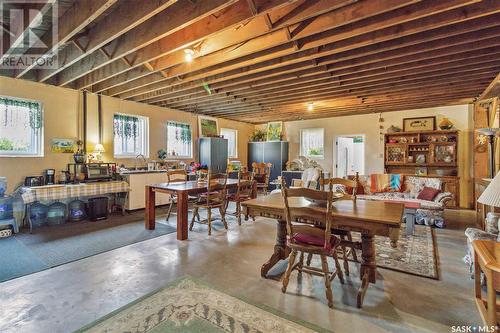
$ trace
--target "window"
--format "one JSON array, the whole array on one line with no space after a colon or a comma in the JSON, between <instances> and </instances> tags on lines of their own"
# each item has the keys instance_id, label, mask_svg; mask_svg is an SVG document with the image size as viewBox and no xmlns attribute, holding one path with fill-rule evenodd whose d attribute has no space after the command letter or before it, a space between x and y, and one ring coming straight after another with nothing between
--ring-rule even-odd
<instances>
[{"instance_id":1,"label":"window","mask_svg":"<svg viewBox=\"0 0 500 333\"><path fill-rule=\"evenodd\" d=\"M115 114L113 122L114 130L114 157L122 158L131 157L135 157L138 155L144 155L145 157L149 157L149 127L148 118L139 116L135 116L120 114Z\"/></svg>"},{"instance_id":2,"label":"window","mask_svg":"<svg viewBox=\"0 0 500 333\"><path fill-rule=\"evenodd\" d=\"M238 131L233 129L231 129L221 128L221 135L228 140L228 157L231 158L237 158L237 141Z\"/></svg>"},{"instance_id":3,"label":"window","mask_svg":"<svg viewBox=\"0 0 500 333\"><path fill-rule=\"evenodd\" d=\"M192 138L191 125L187 124L170 121L167 124L167 155L173 157L192 158Z\"/></svg>"},{"instance_id":4,"label":"window","mask_svg":"<svg viewBox=\"0 0 500 333\"><path fill-rule=\"evenodd\" d=\"M43 156L43 113L41 103L34 101L4 97L0 97L0 156Z\"/></svg>"},{"instance_id":5,"label":"window","mask_svg":"<svg viewBox=\"0 0 500 333\"><path fill-rule=\"evenodd\" d=\"M312 128L310 129L302 129L301 132L300 143L301 141L301 155L304 156L314 158L324 158L324 128Z\"/></svg>"}]
</instances>

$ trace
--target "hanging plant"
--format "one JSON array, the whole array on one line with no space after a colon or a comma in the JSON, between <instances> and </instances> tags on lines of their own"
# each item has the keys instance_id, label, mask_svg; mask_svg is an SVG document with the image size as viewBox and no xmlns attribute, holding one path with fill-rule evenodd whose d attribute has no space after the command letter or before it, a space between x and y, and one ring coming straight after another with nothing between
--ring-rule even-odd
<instances>
[{"instance_id":1,"label":"hanging plant","mask_svg":"<svg viewBox=\"0 0 500 333\"><path fill-rule=\"evenodd\" d=\"M175 133L175 139L180 141L184 143L188 143L191 142L191 130L189 125L187 124L180 123L174 122L169 122L168 121L167 126L174 129Z\"/></svg>"}]
</instances>

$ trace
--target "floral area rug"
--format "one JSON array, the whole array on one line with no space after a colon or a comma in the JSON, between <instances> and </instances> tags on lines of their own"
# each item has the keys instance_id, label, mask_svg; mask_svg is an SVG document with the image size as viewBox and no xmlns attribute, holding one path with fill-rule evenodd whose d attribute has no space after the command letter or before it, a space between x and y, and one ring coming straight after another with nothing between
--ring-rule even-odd
<instances>
[{"instance_id":1,"label":"floral area rug","mask_svg":"<svg viewBox=\"0 0 500 333\"><path fill-rule=\"evenodd\" d=\"M304 332L330 332L305 322L294 320L290 317L271 309L254 305L210 287L190 277L187 277L176 281L160 290L135 301L87 326L77 332L104 332L108 333L121 332L149 332L153 333L168 332L250 332L281 332L285 333Z\"/></svg>"},{"instance_id":2,"label":"floral area rug","mask_svg":"<svg viewBox=\"0 0 500 333\"><path fill-rule=\"evenodd\" d=\"M437 259L434 235L434 229L428 226L419 225L415 225L414 234L407 236L403 227L396 248L391 248L389 237L375 236L376 252L376 263L378 267L384 268L438 280L439 278L437 264ZM359 234L353 233L353 240L359 240ZM358 259L362 258L360 250L358 253Z\"/></svg>"}]
</instances>

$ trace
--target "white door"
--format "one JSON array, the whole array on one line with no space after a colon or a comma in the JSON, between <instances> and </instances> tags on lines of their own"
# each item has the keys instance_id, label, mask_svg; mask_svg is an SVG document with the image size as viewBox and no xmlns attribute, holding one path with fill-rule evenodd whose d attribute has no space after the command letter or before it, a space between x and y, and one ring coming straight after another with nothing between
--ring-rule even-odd
<instances>
[{"instance_id":1,"label":"white door","mask_svg":"<svg viewBox=\"0 0 500 333\"><path fill-rule=\"evenodd\" d=\"M337 137L336 168L336 177L346 177L352 174L353 166L353 138L349 137Z\"/></svg>"}]
</instances>

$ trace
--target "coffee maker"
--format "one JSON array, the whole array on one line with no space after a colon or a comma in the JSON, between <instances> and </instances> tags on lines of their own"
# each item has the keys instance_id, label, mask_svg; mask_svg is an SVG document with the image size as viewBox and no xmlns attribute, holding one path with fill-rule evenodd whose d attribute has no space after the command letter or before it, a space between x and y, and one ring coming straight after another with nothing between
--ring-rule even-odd
<instances>
[{"instance_id":1,"label":"coffee maker","mask_svg":"<svg viewBox=\"0 0 500 333\"><path fill-rule=\"evenodd\" d=\"M47 185L51 185L55 184L55 169L47 169L45 172L45 184Z\"/></svg>"}]
</instances>

